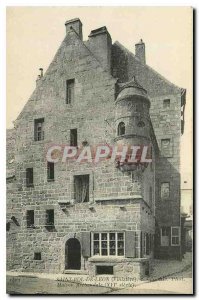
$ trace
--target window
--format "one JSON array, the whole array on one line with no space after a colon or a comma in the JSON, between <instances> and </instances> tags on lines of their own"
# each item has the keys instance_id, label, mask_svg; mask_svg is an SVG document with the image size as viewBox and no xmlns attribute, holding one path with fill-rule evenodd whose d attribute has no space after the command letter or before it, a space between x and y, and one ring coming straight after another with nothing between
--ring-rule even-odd
<instances>
[{"instance_id":1,"label":"window","mask_svg":"<svg viewBox=\"0 0 199 300\"><path fill-rule=\"evenodd\" d=\"M70 146L72 146L76 147L77 145L77 129L71 129L70 132Z\"/></svg>"},{"instance_id":2,"label":"window","mask_svg":"<svg viewBox=\"0 0 199 300\"><path fill-rule=\"evenodd\" d=\"M172 157L172 148L171 141L168 137L168 139L162 139L161 142L161 154L165 157Z\"/></svg>"},{"instance_id":3,"label":"window","mask_svg":"<svg viewBox=\"0 0 199 300\"><path fill-rule=\"evenodd\" d=\"M162 200L166 200L169 199L170 195L170 183L168 182L163 182L165 183L161 183L161 198Z\"/></svg>"},{"instance_id":4,"label":"window","mask_svg":"<svg viewBox=\"0 0 199 300\"><path fill-rule=\"evenodd\" d=\"M89 175L78 175L74 176L74 198L78 203L89 202Z\"/></svg>"},{"instance_id":5,"label":"window","mask_svg":"<svg viewBox=\"0 0 199 300\"><path fill-rule=\"evenodd\" d=\"M162 227L161 230L161 246L165 246L163 247L169 246L170 234L170 227Z\"/></svg>"},{"instance_id":6,"label":"window","mask_svg":"<svg viewBox=\"0 0 199 300\"><path fill-rule=\"evenodd\" d=\"M41 252L35 252L34 255L34 260L41 260Z\"/></svg>"},{"instance_id":7,"label":"window","mask_svg":"<svg viewBox=\"0 0 199 300\"><path fill-rule=\"evenodd\" d=\"M50 181L54 181L54 163L52 162L48 162L47 165L47 180Z\"/></svg>"},{"instance_id":8,"label":"window","mask_svg":"<svg viewBox=\"0 0 199 300\"><path fill-rule=\"evenodd\" d=\"M54 226L54 209L50 209L46 210L46 225L49 226Z\"/></svg>"},{"instance_id":9,"label":"window","mask_svg":"<svg viewBox=\"0 0 199 300\"><path fill-rule=\"evenodd\" d=\"M118 136L126 134L125 133L125 126L124 122L120 122L118 125Z\"/></svg>"},{"instance_id":10,"label":"window","mask_svg":"<svg viewBox=\"0 0 199 300\"><path fill-rule=\"evenodd\" d=\"M35 120L34 129L34 135L35 141L39 141L44 140L44 118L40 118L42 119L37 119Z\"/></svg>"},{"instance_id":11,"label":"window","mask_svg":"<svg viewBox=\"0 0 199 300\"><path fill-rule=\"evenodd\" d=\"M124 256L124 233L120 232L114 232L110 233L93 233L92 236L93 255L108 256Z\"/></svg>"},{"instance_id":12,"label":"window","mask_svg":"<svg viewBox=\"0 0 199 300\"><path fill-rule=\"evenodd\" d=\"M171 227L171 245L174 246L179 246L180 244L180 227Z\"/></svg>"},{"instance_id":13,"label":"window","mask_svg":"<svg viewBox=\"0 0 199 300\"><path fill-rule=\"evenodd\" d=\"M34 210L27 210L27 228L31 228L34 227Z\"/></svg>"},{"instance_id":14,"label":"window","mask_svg":"<svg viewBox=\"0 0 199 300\"><path fill-rule=\"evenodd\" d=\"M75 80L73 79L69 79L71 80L67 80L66 83L66 104L71 104L73 102L74 98L74 88Z\"/></svg>"},{"instance_id":15,"label":"window","mask_svg":"<svg viewBox=\"0 0 199 300\"><path fill-rule=\"evenodd\" d=\"M29 187L33 186L33 168L27 168L26 171L26 186Z\"/></svg>"},{"instance_id":16,"label":"window","mask_svg":"<svg viewBox=\"0 0 199 300\"><path fill-rule=\"evenodd\" d=\"M163 108L167 109L170 108L170 99L164 99L163 102Z\"/></svg>"}]
</instances>

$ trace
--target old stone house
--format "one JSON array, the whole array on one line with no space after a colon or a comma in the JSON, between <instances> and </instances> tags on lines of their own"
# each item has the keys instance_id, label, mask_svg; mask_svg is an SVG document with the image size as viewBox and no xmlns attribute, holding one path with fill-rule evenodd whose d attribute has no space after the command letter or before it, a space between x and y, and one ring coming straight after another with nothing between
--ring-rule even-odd
<instances>
[{"instance_id":1,"label":"old stone house","mask_svg":"<svg viewBox=\"0 0 199 300\"><path fill-rule=\"evenodd\" d=\"M63 273L72 272L87 273L91 275L104 274L113 274L117 276L128 276L140 278L149 275L151 258L181 258L180 231L180 139L184 126L185 90L174 85L147 65L145 57L145 43L141 40L135 47L135 55L118 42L112 43L111 36L105 26L91 31L87 41L83 41L81 21L77 18L66 22L66 35L47 71L39 76L36 82L36 87L14 124L14 128L8 131L7 154L7 268L26 271ZM60 160L56 163L46 161L46 152L50 145L69 145L81 149L87 145L100 145L98 144L119 145L123 144L142 145L152 144L152 164L119 165L107 159L95 164L88 162L76 163L73 159L64 163Z\"/></svg>"}]
</instances>

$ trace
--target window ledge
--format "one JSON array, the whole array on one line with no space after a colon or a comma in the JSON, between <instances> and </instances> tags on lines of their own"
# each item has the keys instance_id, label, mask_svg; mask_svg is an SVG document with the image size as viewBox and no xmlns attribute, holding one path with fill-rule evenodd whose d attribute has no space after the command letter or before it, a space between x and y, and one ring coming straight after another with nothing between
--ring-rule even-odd
<instances>
[{"instance_id":1,"label":"window ledge","mask_svg":"<svg viewBox=\"0 0 199 300\"><path fill-rule=\"evenodd\" d=\"M45 142L45 139L41 140L33 140L34 144L40 144Z\"/></svg>"},{"instance_id":2,"label":"window ledge","mask_svg":"<svg viewBox=\"0 0 199 300\"><path fill-rule=\"evenodd\" d=\"M98 256L97 255L90 257L88 260L88 261L93 262L116 262L120 261L120 262L128 260L128 258L126 258L123 256Z\"/></svg>"},{"instance_id":3,"label":"window ledge","mask_svg":"<svg viewBox=\"0 0 199 300\"><path fill-rule=\"evenodd\" d=\"M43 260L39 260L33 259L33 262L38 262L43 263L45 261Z\"/></svg>"},{"instance_id":4,"label":"window ledge","mask_svg":"<svg viewBox=\"0 0 199 300\"><path fill-rule=\"evenodd\" d=\"M99 256L95 255L97 256L93 256L88 259L89 262L97 262L95 263L100 262L108 263L121 262L142 262L149 261L150 259L149 257L141 258L130 258L122 256Z\"/></svg>"}]
</instances>

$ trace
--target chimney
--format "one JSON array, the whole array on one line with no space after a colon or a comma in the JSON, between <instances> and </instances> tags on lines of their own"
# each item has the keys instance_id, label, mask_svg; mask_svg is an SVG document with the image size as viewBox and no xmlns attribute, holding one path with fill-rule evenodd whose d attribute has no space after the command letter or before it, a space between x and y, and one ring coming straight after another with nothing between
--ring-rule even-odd
<instances>
[{"instance_id":1,"label":"chimney","mask_svg":"<svg viewBox=\"0 0 199 300\"><path fill-rule=\"evenodd\" d=\"M65 22L66 32L66 34L72 29L76 30L75 31L79 36L81 40L83 40L82 29L82 24L79 18L75 18Z\"/></svg>"},{"instance_id":2,"label":"chimney","mask_svg":"<svg viewBox=\"0 0 199 300\"><path fill-rule=\"evenodd\" d=\"M112 40L110 35L106 27L105 26L91 31L90 36L89 34L89 39L86 44L87 46L96 58L101 63L105 70L108 70L106 71L111 72L111 54Z\"/></svg>"},{"instance_id":3,"label":"chimney","mask_svg":"<svg viewBox=\"0 0 199 300\"><path fill-rule=\"evenodd\" d=\"M145 64L146 63L145 52L145 44L142 40L142 38L139 43L135 44L135 56L139 59L142 64Z\"/></svg>"}]
</instances>

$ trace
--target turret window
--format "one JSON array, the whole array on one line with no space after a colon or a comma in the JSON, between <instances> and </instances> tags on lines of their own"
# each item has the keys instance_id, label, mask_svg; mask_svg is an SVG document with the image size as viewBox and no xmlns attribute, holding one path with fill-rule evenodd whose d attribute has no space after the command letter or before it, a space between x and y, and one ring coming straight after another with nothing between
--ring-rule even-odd
<instances>
[{"instance_id":1,"label":"turret window","mask_svg":"<svg viewBox=\"0 0 199 300\"><path fill-rule=\"evenodd\" d=\"M120 122L118 125L118 136L126 134L125 133L125 126L124 122Z\"/></svg>"}]
</instances>

